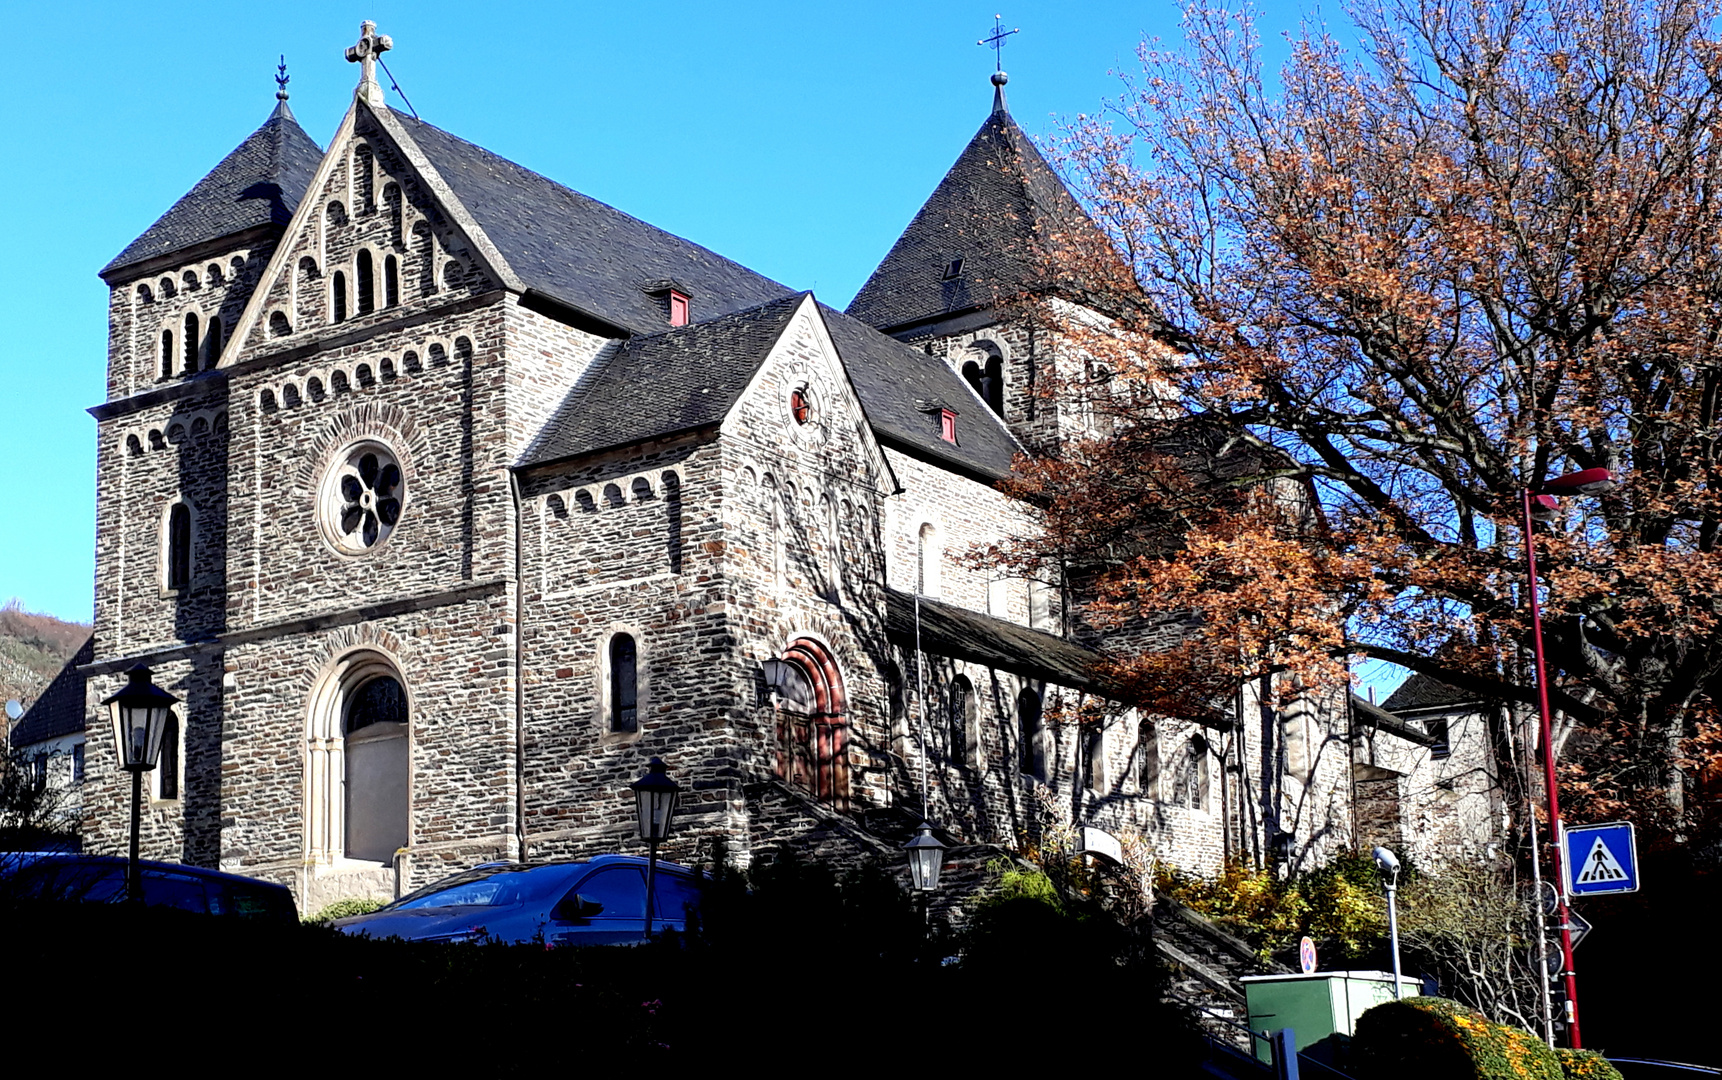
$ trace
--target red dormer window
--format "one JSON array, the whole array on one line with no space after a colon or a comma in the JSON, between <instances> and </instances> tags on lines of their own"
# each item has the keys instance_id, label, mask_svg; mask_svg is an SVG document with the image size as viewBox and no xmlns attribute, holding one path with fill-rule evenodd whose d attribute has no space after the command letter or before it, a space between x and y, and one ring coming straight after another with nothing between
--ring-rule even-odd
<instances>
[{"instance_id":1,"label":"red dormer window","mask_svg":"<svg viewBox=\"0 0 1722 1080\"><path fill-rule=\"evenodd\" d=\"M945 441L956 444L957 440L956 433L956 422L957 414L949 409L942 409L940 414L941 438Z\"/></svg>"},{"instance_id":2,"label":"red dormer window","mask_svg":"<svg viewBox=\"0 0 1722 1080\"><path fill-rule=\"evenodd\" d=\"M669 312L669 322L672 327L687 326L690 320L689 298L681 292L671 289L668 294Z\"/></svg>"}]
</instances>

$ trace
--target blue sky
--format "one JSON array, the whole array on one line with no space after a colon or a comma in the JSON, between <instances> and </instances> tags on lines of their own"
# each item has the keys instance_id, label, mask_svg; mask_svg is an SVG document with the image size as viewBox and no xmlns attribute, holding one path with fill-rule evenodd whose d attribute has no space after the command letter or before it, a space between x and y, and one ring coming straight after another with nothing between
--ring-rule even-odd
<instances>
[{"instance_id":1,"label":"blue sky","mask_svg":"<svg viewBox=\"0 0 1722 1080\"><path fill-rule=\"evenodd\" d=\"M1024 3L1009 10L943 2L584 5L366 2L362 4L9 4L0 16L0 31L15 44L0 72L0 126L8 152L0 192L7 257L0 260L0 440L6 520L0 527L0 596L67 619L90 619L94 560L94 423L85 410L104 398L106 290L95 273L264 120L274 105L276 57L287 55L292 109L310 136L324 145L340 121L359 71L342 56L367 16L395 41L385 60L423 119L843 308L985 117L991 102L992 50L976 46L1001 10L1007 27L1022 27L1004 51L1013 114L1032 135L1051 133L1058 117L1097 109L1145 37L1179 40L1179 8L1171 2ZM1297 20L1289 5L1261 17L1269 40Z\"/></svg>"}]
</instances>

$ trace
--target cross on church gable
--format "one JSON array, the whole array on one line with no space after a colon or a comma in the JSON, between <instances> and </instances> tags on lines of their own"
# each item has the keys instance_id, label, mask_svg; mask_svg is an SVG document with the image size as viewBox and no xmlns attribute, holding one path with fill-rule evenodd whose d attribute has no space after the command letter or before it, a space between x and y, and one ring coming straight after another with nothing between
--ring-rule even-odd
<instances>
[{"instance_id":1,"label":"cross on church gable","mask_svg":"<svg viewBox=\"0 0 1722 1080\"><path fill-rule=\"evenodd\" d=\"M389 36L376 34L376 25L373 21L367 20L361 23L361 36L356 44L347 48L345 54L347 61L361 63L361 82L355 94L374 105L383 105L383 93L376 78L375 67L381 53L392 49L392 40Z\"/></svg>"}]
</instances>

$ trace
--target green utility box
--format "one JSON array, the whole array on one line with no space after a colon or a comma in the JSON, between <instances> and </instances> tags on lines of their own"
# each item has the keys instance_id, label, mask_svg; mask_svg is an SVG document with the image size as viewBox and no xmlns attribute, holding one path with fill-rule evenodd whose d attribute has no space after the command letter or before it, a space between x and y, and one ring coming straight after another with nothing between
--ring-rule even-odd
<instances>
[{"instance_id":1,"label":"green utility box","mask_svg":"<svg viewBox=\"0 0 1722 1080\"><path fill-rule=\"evenodd\" d=\"M1300 1051L1334 1033L1352 1035L1357 1018L1370 1007L1394 999L1393 974L1379 971L1334 971L1313 973L1243 977L1250 1029L1257 1032L1293 1028L1296 1048ZM1416 979L1402 975L1400 980L1405 998L1421 994L1421 983ZM1272 1061L1268 1043L1254 1039L1256 1056L1264 1062Z\"/></svg>"}]
</instances>

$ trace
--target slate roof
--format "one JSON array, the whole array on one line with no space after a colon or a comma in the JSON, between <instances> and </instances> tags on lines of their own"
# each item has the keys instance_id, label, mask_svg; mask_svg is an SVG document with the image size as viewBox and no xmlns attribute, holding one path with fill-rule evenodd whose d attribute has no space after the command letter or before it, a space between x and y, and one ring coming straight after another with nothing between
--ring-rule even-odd
<instances>
[{"instance_id":1,"label":"slate roof","mask_svg":"<svg viewBox=\"0 0 1722 1080\"><path fill-rule=\"evenodd\" d=\"M596 362L571 392L520 464L527 467L720 423L737 400L807 294L794 294L744 311L626 341L607 358Z\"/></svg>"},{"instance_id":2,"label":"slate roof","mask_svg":"<svg viewBox=\"0 0 1722 1080\"><path fill-rule=\"evenodd\" d=\"M789 288L692 242L670 234L431 125L399 114L394 115L526 286L633 334L654 334L666 327L667 315L661 302L645 290L650 285L673 281L690 295L692 314L699 321L752 308L790 293Z\"/></svg>"},{"instance_id":3,"label":"slate roof","mask_svg":"<svg viewBox=\"0 0 1722 1080\"><path fill-rule=\"evenodd\" d=\"M1352 692L1348 697L1353 717L1357 722L1380 730L1425 747L1433 747L1441 741L1430 735L1418 726L1395 715L1390 711L1369 702Z\"/></svg>"},{"instance_id":4,"label":"slate roof","mask_svg":"<svg viewBox=\"0 0 1722 1080\"><path fill-rule=\"evenodd\" d=\"M1385 709L1394 712L1449 708L1478 702L1478 695L1456 688L1424 674L1414 673L1401 684L1382 704Z\"/></svg>"},{"instance_id":5,"label":"slate roof","mask_svg":"<svg viewBox=\"0 0 1722 1080\"><path fill-rule=\"evenodd\" d=\"M1065 687L1104 692L1094 676L1092 668L1102 655L1052 634L922 597L920 601L920 648L930 652L1046 680ZM886 593L887 635L894 643L912 650L916 647L915 596L887 588Z\"/></svg>"},{"instance_id":6,"label":"slate roof","mask_svg":"<svg viewBox=\"0 0 1722 1080\"><path fill-rule=\"evenodd\" d=\"M759 306L679 328L630 339L584 374L520 462L521 467L535 466L722 423L807 294L798 292ZM819 308L870 423L883 442L992 479L1008 475L1018 447L1001 422L944 362L898 342L823 304ZM922 410L931 401L958 411L958 445L940 438L938 412Z\"/></svg>"},{"instance_id":7,"label":"slate roof","mask_svg":"<svg viewBox=\"0 0 1722 1080\"><path fill-rule=\"evenodd\" d=\"M909 452L993 478L1009 476L1015 454L1022 450L999 418L945 362L887 336L849 315L821 306L830 333L877 435L882 441ZM940 434L940 406L957 412L957 445L944 441Z\"/></svg>"},{"instance_id":8,"label":"slate roof","mask_svg":"<svg viewBox=\"0 0 1722 1080\"><path fill-rule=\"evenodd\" d=\"M11 746L16 749L85 730L86 726L85 678L76 672L79 666L92 662L94 658L94 639L92 634L83 644L26 712L10 733Z\"/></svg>"},{"instance_id":9,"label":"slate roof","mask_svg":"<svg viewBox=\"0 0 1722 1080\"><path fill-rule=\"evenodd\" d=\"M1052 277L1048 243L1059 232L1088 239L1099 235L1096 228L1000 102L849 306L847 313L886 332L917 322L981 308L1020 293L1044 287ZM951 260L962 258L962 272L950 281L943 278Z\"/></svg>"},{"instance_id":10,"label":"slate roof","mask_svg":"<svg viewBox=\"0 0 1722 1080\"><path fill-rule=\"evenodd\" d=\"M143 261L265 225L286 227L322 159L322 150L300 127L285 101L280 101L267 121L247 138L153 224L99 272L105 280Z\"/></svg>"}]
</instances>

